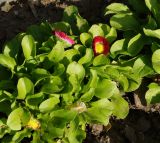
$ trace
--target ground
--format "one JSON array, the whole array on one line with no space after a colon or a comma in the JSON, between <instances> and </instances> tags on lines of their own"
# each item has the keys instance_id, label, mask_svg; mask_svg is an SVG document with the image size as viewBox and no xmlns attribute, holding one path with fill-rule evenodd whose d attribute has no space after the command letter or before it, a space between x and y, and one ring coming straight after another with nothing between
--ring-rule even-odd
<instances>
[{"instance_id":1,"label":"ground","mask_svg":"<svg viewBox=\"0 0 160 143\"><path fill-rule=\"evenodd\" d=\"M42 0L40 4L35 4L35 12L34 10L27 0L21 0L10 3L11 7L7 7L8 12L0 11L0 46L1 48L5 41L11 39L15 35L20 32L25 31L28 26L33 24L37 24L43 21L48 21L53 22L60 21L62 16L63 9L68 5L74 4L78 6L81 15L89 21L89 23L108 22L103 16L103 10L106 5L114 0L73 0L64 0L66 1L58 0ZM106 127L98 125L88 125L86 131L87 129L87 137L84 143L160 143L160 122L159 105L153 108L148 109L144 106L139 105L138 99L136 94L131 94L126 95L126 100L128 100L130 104L130 112L126 119L122 120L115 119L113 116L110 120L111 124ZM4 3L1 3L0 7L4 7Z\"/></svg>"}]
</instances>

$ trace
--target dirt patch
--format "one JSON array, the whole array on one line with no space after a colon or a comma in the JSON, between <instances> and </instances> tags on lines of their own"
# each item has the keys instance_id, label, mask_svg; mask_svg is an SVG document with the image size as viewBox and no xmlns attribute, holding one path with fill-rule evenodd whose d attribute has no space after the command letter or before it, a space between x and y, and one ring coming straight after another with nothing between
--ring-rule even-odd
<instances>
[{"instance_id":1,"label":"dirt patch","mask_svg":"<svg viewBox=\"0 0 160 143\"><path fill-rule=\"evenodd\" d=\"M88 132L87 138L85 142L83 143L159 143L160 141L160 123L159 125L160 120L160 116L158 112L153 112L155 113L148 112L148 113L141 110L136 110L131 109L129 114L125 120L119 120L113 119L115 118L110 119L111 126L112 126L110 130L107 132L105 127L102 128L104 129L100 131L92 127L89 127L87 128Z\"/></svg>"},{"instance_id":2,"label":"dirt patch","mask_svg":"<svg viewBox=\"0 0 160 143\"><path fill-rule=\"evenodd\" d=\"M42 0L41 3L35 4L34 3L34 8L36 12L36 18L34 15L33 11L30 6L29 2L26 0L19 0L10 3L12 7L9 12L0 11L0 40L2 44L5 40L12 38L15 34L16 34L20 32L25 31L28 26L30 25L37 24L43 21L47 21L52 22L60 21L62 16L63 10L66 6L70 5L74 5L78 6L80 14L85 18L91 23L96 22L101 22L105 20L102 16L102 12L103 10L105 5L107 5L107 1L103 0L68 0L64 1L56 0ZM5 4L3 3L2 2L1 7Z\"/></svg>"}]
</instances>

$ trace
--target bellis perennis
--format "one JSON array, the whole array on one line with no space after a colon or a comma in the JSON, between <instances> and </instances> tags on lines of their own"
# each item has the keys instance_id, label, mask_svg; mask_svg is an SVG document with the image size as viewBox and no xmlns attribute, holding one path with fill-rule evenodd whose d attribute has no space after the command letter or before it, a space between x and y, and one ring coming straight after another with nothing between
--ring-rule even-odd
<instances>
[{"instance_id":1,"label":"bellis perennis","mask_svg":"<svg viewBox=\"0 0 160 143\"><path fill-rule=\"evenodd\" d=\"M65 33L61 31L53 31L52 33L57 37L61 39L62 40L63 40L72 45L75 44L75 41L71 38Z\"/></svg>"},{"instance_id":2,"label":"bellis perennis","mask_svg":"<svg viewBox=\"0 0 160 143\"><path fill-rule=\"evenodd\" d=\"M97 37L94 37L92 44L93 52L94 50L94 55L96 56L100 54L102 54L107 55L109 52L110 46L109 48L109 43L104 37L100 36L95 36Z\"/></svg>"}]
</instances>

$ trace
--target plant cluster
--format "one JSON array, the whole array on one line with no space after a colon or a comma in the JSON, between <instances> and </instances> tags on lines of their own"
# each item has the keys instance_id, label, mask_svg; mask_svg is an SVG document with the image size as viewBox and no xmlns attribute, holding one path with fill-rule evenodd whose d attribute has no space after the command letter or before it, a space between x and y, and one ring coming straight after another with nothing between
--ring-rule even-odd
<instances>
[{"instance_id":1,"label":"plant cluster","mask_svg":"<svg viewBox=\"0 0 160 143\"><path fill-rule=\"evenodd\" d=\"M147 104L148 105L158 103L160 102L160 90L159 84L155 82L154 78L157 77L160 72L160 40L159 42L160 36L160 16L159 12L160 6L160 2L157 0L141 0L143 1L135 0L128 0L127 6L121 3L113 3L106 7L105 11L105 15L112 15L110 19L110 25L119 31L118 34L121 37L113 43L110 50L111 57L119 64L124 66L128 66L132 68L134 73L138 74L138 80L148 78L152 82L148 85L148 89L145 95L144 94ZM124 81L124 85L128 85L128 83Z\"/></svg>"},{"instance_id":2,"label":"plant cluster","mask_svg":"<svg viewBox=\"0 0 160 143\"><path fill-rule=\"evenodd\" d=\"M120 119L126 118L129 108L127 101L122 96L127 92L131 92L136 90L140 85L143 78L157 75L160 71L159 64L160 60L159 56L160 52L159 47L159 30L158 28L160 23L159 18L158 11L160 7L158 0L147 0L143 1L135 0L129 0L129 6L119 3L114 3L106 7L105 14L111 16L110 21L110 25L101 23L90 25L87 20L81 17L76 6L68 6L64 11L62 21L55 23L44 22L39 25L33 25L29 27L25 33L21 33L5 44L0 55L0 142L3 143L29 142L34 143L81 143L86 136L85 129L87 124L93 123L107 125L109 121L110 116L115 116ZM160 88L158 84L152 83L149 88L146 94L147 104L159 102L159 94ZM141 17L143 14L143 20Z\"/></svg>"},{"instance_id":3,"label":"plant cluster","mask_svg":"<svg viewBox=\"0 0 160 143\"><path fill-rule=\"evenodd\" d=\"M128 103L122 98L121 93L117 86L118 82L113 80L116 73L126 70L116 65L111 65L111 60L109 56L109 43L105 38L113 41L116 36L116 30L105 24L95 24L90 27L87 21L80 16L76 7L74 6L70 6L65 9L62 21L56 23L50 24L46 22L39 25L33 25L27 29L26 33L21 33L5 44L2 52L0 55L0 68L1 74L0 89L0 110L1 114L0 123L0 131L1 143L16 142L29 141L33 143L44 142L51 143L55 142L76 143L82 142L85 137L85 125L91 123L97 123L107 125L109 121L109 117L114 114L118 118L125 118L128 112ZM127 70L125 73L130 76ZM115 70L114 75L112 69ZM133 88L130 84L130 89Z\"/></svg>"}]
</instances>

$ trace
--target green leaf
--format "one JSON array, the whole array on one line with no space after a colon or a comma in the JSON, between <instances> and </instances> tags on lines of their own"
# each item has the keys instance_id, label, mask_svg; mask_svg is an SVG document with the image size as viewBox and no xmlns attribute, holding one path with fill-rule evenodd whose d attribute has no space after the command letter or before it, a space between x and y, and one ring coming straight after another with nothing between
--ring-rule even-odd
<instances>
[{"instance_id":1,"label":"green leaf","mask_svg":"<svg viewBox=\"0 0 160 143\"><path fill-rule=\"evenodd\" d=\"M127 92L129 87L129 82L126 76L122 74L120 74L117 80L120 86L120 90L122 86L124 92Z\"/></svg>"},{"instance_id":2,"label":"green leaf","mask_svg":"<svg viewBox=\"0 0 160 143\"><path fill-rule=\"evenodd\" d=\"M73 120L70 124L70 128L69 126L68 130L66 130L66 136L68 139L69 143L81 143L86 137L85 131L81 129L81 126L79 124L80 121L77 119Z\"/></svg>"},{"instance_id":3,"label":"green leaf","mask_svg":"<svg viewBox=\"0 0 160 143\"><path fill-rule=\"evenodd\" d=\"M71 6L66 7L63 13L63 16L62 20L69 23L71 26L71 28L74 34L78 34L79 33L77 25L77 20L76 16L78 15L78 8L75 6L71 5Z\"/></svg>"},{"instance_id":4,"label":"green leaf","mask_svg":"<svg viewBox=\"0 0 160 143\"><path fill-rule=\"evenodd\" d=\"M65 124L71 122L69 121L75 120L73 119L77 116L77 112L72 110L60 109L61 110L56 110L50 113L51 118L64 119L63 122L64 120ZM57 127L60 125L56 124L58 125L53 125Z\"/></svg>"},{"instance_id":5,"label":"green leaf","mask_svg":"<svg viewBox=\"0 0 160 143\"><path fill-rule=\"evenodd\" d=\"M83 45L87 47L90 47L92 44L92 36L90 34L86 33L82 33L80 36L80 40Z\"/></svg>"},{"instance_id":6,"label":"green leaf","mask_svg":"<svg viewBox=\"0 0 160 143\"><path fill-rule=\"evenodd\" d=\"M116 40L117 36L117 32L115 28L113 27L112 27L109 32L105 37L107 40L107 42L108 40L110 44L111 43L115 40Z\"/></svg>"},{"instance_id":7,"label":"green leaf","mask_svg":"<svg viewBox=\"0 0 160 143\"><path fill-rule=\"evenodd\" d=\"M143 38L143 34L142 36L140 33L138 34L131 39L130 40L128 44L127 51L133 56L137 55L142 49L145 43L146 38L144 36Z\"/></svg>"},{"instance_id":8,"label":"green leaf","mask_svg":"<svg viewBox=\"0 0 160 143\"><path fill-rule=\"evenodd\" d=\"M97 85L97 87L95 91L95 96L99 98L109 98L114 95L118 93L119 93L119 91L117 87L116 82L112 81L108 79L102 79L101 81L100 79Z\"/></svg>"},{"instance_id":9,"label":"green leaf","mask_svg":"<svg viewBox=\"0 0 160 143\"><path fill-rule=\"evenodd\" d=\"M151 29L147 29L143 28L143 30L146 36L153 37L160 39L160 29L152 30Z\"/></svg>"},{"instance_id":10,"label":"green leaf","mask_svg":"<svg viewBox=\"0 0 160 143\"><path fill-rule=\"evenodd\" d=\"M61 21L62 22L57 22L52 24L51 26L53 31L57 31L55 30L59 31L62 31L69 34L71 33L71 28L69 24L67 22Z\"/></svg>"},{"instance_id":11,"label":"green leaf","mask_svg":"<svg viewBox=\"0 0 160 143\"><path fill-rule=\"evenodd\" d=\"M77 23L76 21L77 25L76 23L78 29L80 33L87 32L89 28L89 25L86 19L83 19L78 13L76 16Z\"/></svg>"},{"instance_id":12,"label":"green leaf","mask_svg":"<svg viewBox=\"0 0 160 143\"><path fill-rule=\"evenodd\" d=\"M76 49L69 49L65 51L64 54L64 59L63 60L65 64L66 62L67 64L67 65L71 62L79 58L80 54L78 50ZM69 63L67 63L67 62L68 62Z\"/></svg>"},{"instance_id":13,"label":"green leaf","mask_svg":"<svg viewBox=\"0 0 160 143\"><path fill-rule=\"evenodd\" d=\"M123 74L127 77L129 85L127 92L136 91L134 90L138 89L139 85L140 86L142 78L137 74L136 73L134 74L129 73L127 74Z\"/></svg>"},{"instance_id":14,"label":"green leaf","mask_svg":"<svg viewBox=\"0 0 160 143\"><path fill-rule=\"evenodd\" d=\"M90 48L86 48L86 52L84 56L79 59L78 63L82 65L90 64L91 60L92 62L93 57L94 53L93 55L93 50Z\"/></svg>"},{"instance_id":15,"label":"green leaf","mask_svg":"<svg viewBox=\"0 0 160 143\"><path fill-rule=\"evenodd\" d=\"M8 101L13 98L13 95L10 93L4 90L0 90L0 102L3 101ZM9 104L9 103L8 102L8 104ZM3 106L2 105L2 107L3 107ZM9 107L10 109L10 106ZM3 109L2 108L2 110L3 110Z\"/></svg>"},{"instance_id":16,"label":"green leaf","mask_svg":"<svg viewBox=\"0 0 160 143\"><path fill-rule=\"evenodd\" d=\"M44 34L45 33L46 36L47 34L50 35L50 33L52 32L51 24L49 22L45 21L45 22L43 22L40 24L40 27L42 29L42 32L40 32ZM46 37L47 37L47 36Z\"/></svg>"},{"instance_id":17,"label":"green leaf","mask_svg":"<svg viewBox=\"0 0 160 143\"><path fill-rule=\"evenodd\" d=\"M113 43L110 49L111 56L114 58L118 55L121 54L127 54L126 50L128 42L128 40L124 39L120 39L122 40L118 40Z\"/></svg>"},{"instance_id":18,"label":"green leaf","mask_svg":"<svg viewBox=\"0 0 160 143\"><path fill-rule=\"evenodd\" d=\"M133 72L136 73L141 77L143 77L149 75L154 74L154 72L152 68L151 62L149 57L144 55L145 56L140 56L135 62L133 66Z\"/></svg>"},{"instance_id":19,"label":"green leaf","mask_svg":"<svg viewBox=\"0 0 160 143\"><path fill-rule=\"evenodd\" d=\"M36 47L34 38L30 35L25 35L22 40L22 44L21 42L23 53L24 55L27 60L31 58L34 58L36 55Z\"/></svg>"},{"instance_id":20,"label":"green leaf","mask_svg":"<svg viewBox=\"0 0 160 143\"><path fill-rule=\"evenodd\" d=\"M160 49L156 49L158 50L155 50L152 56L152 61L153 69L158 73L160 73Z\"/></svg>"},{"instance_id":21,"label":"green leaf","mask_svg":"<svg viewBox=\"0 0 160 143\"><path fill-rule=\"evenodd\" d=\"M62 97L65 104L67 105L71 105L73 103L74 99L73 94L72 96L72 92L68 91L65 91L67 92L61 94L61 98ZM71 85L66 86L69 87ZM70 90L69 88L68 90Z\"/></svg>"},{"instance_id":22,"label":"green leaf","mask_svg":"<svg viewBox=\"0 0 160 143\"><path fill-rule=\"evenodd\" d=\"M113 108L112 103L106 98L102 98L104 99L101 99L97 101L91 103L91 105L92 107L87 109L87 111L83 113L89 124L90 123L97 123L101 124L106 125L109 123L109 117L112 113Z\"/></svg>"},{"instance_id":23,"label":"green leaf","mask_svg":"<svg viewBox=\"0 0 160 143\"><path fill-rule=\"evenodd\" d=\"M96 56L93 61L93 66L101 66L106 65L110 63L110 59L105 55L103 54L99 54L101 55Z\"/></svg>"},{"instance_id":24,"label":"green leaf","mask_svg":"<svg viewBox=\"0 0 160 143\"><path fill-rule=\"evenodd\" d=\"M49 94L53 94L59 92L63 89L64 85L62 79L58 76L53 76L49 78L43 85L41 89L41 92Z\"/></svg>"},{"instance_id":25,"label":"green leaf","mask_svg":"<svg viewBox=\"0 0 160 143\"><path fill-rule=\"evenodd\" d=\"M33 94L34 90L34 86L31 80L26 77L22 77L24 78L20 78L18 81L17 87L18 93L17 99L23 99L21 100L25 99L26 95L29 94Z\"/></svg>"},{"instance_id":26,"label":"green leaf","mask_svg":"<svg viewBox=\"0 0 160 143\"><path fill-rule=\"evenodd\" d=\"M27 28L27 33L28 35L32 35L35 40L35 41L39 42L36 44L40 44L39 45L43 42L47 40L49 37L50 35L51 37L51 31L48 31L48 27L47 29L45 25L44 27L44 24L39 25L41 26L37 25L31 25L31 26Z\"/></svg>"},{"instance_id":27,"label":"green leaf","mask_svg":"<svg viewBox=\"0 0 160 143\"><path fill-rule=\"evenodd\" d=\"M12 140L14 142L20 143L24 138L29 136L31 134L29 130L28 129L24 129L24 130L16 132L13 137Z\"/></svg>"},{"instance_id":28,"label":"green leaf","mask_svg":"<svg viewBox=\"0 0 160 143\"><path fill-rule=\"evenodd\" d=\"M147 102L148 105L151 104L159 103L160 101L160 86L159 85L155 83L151 83L149 86L149 88L147 92L146 93L145 98Z\"/></svg>"},{"instance_id":29,"label":"green leaf","mask_svg":"<svg viewBox=\"0 0 160 143\"><path fill-rule=\"evenodd\" d=\"M19 114L20 117L22 126L26 126L28 123L31 117L31 116L30 112L26 109L23 109L23 112L20 114L19 112L20 116Z\"/></svg>"},{"instance_id":30,"label":"green leaf","mask_svg":"<svg viewBox=\"0 0 160 143\"><path fill-rule=\"evenodd\" d=\"M95 107L109 110L113 110L113 108L112 103L106 98L102 98L104 99L100 99L94 102L92 102L90 103L92 107Z\"/></svg>"},{"instance_id":31,"label":"green leaf","mask_svg":"<svg viewBox=\"0 0 160 143\"><path fill-rule=\"evenodd\" d=\"M93 24L95 25L92 25L88 32L94 37L99 36L104 36L104 33L102 29L99 25Z\"/></svg>"},{"instance_id":32,"label":"green leaf","mask_svg":"<svg viewBox=\"0 0 160 143\"><path fill-rule=\"evenodd\" d=\"M109 5L105 8L104 14L105 12L105 15L117 13L129 13L130 12L129 8L125 5L121 3L113 3Z\"/></svg>"},{"instance_id":33,"label":"green leaf","mask_svg":"<svg viewBox=\"0 0 160 143\"><path fill-rule=\"evenodd\" d=\"M39 80L49 76L50 75L48 71L46 69L40 68L35 68L37 69L33 69L32 73L31 71L32 79L36 82Z\"/></svg>"},{"instance_id":34,"label":"green leaf","mask_svg":"<svg viewBox=\"0 0 160 143\"><path fill-rule=\"evenodd\" d=\"M33 95L30 95L26 97L26 102L27 104L32 106L36 106L42 102L44 98L44 94L41 92Z\"/></svg>"},{"instance_id":35,"label":"green leaf","mask_svg":"<svg viewBox=\"0 0 160 143\"><path fill-rule=\"evenodd\" d=\"M88 102L92 99L95 94L95 88L91 88L81 96L80 100L83 102Z\"/></svg>"},{"instance_id":36,"label":"green leaf","mask_svg":"<svg viewBox=\"0 0 160 143\"><path fill-rule=\"evenodd\" d=\"M153 42L151 48L151 49L153 53L157 50L160 49L160 45L156 42Z\"/></svg>"},{"instance_id":37,"label":"green leaf","mask_svg":"<svg viewBox=\"0 0 160 143\"><path fill-rule=\"evenodd\" d=\"M153 29L151 30L157 29L157 24L154 18L150 15L148 17L148 23L143 27L147 29Z\"/></svg>"},{"instance_id":38,"label":"green leaf","mask_svg":"<svg viewBox=\"0 0 160 143\"><path fill-rule=\"evenodd\" d=\"M13 71L16 65L16 63L14 59L14 58L7 56L3 54L0 54L0 65L1 65L8 68Z\"/></svg>"},{"instance_id":39,"label":"green leaf","mask_svg":"<svg viewBox=\"0 0 160 143\"><path fill-rule=\"evenodd\" d=\"M145 5L145 1L143 0L129 0L129 3L131 6L136 12L136 13L140 14L144 14L148 13L148 10L146 6L143 5Z\"/></svg>"},{"instance_id":40,"label":"green leaf","mask_svg":"<svg viewBox=\"0 0 160 143\"><path fill-rule=\"evenodd\" d=\"M59 98L55 97L50 97L52 98L49 98L45 100L40 104L39 108L40 112L49 112L53 109L54 109L55 106L60 102Z\"/></svg>"},{"instance_id":41,"label":"green leaf","mask_svg":"<svg viewBox=\"0 0 160 143\"><path fill-rule=\"evenodd\" d=\"M109 34L109 33L111 30L110 26L107 24L99 23L98 25L100 26L103 31L105 36L108 34Z\"/></svg>"},{"instance_id":42,"label":"green leaf","mask_svg":"<svg viewBox=\"0 0 160 143\"><path fill-rule=\"evenodd\" d=\"M160 15L159 14L160 4L158 0L145 0L146 5L148 8L152 13L156 20L158 24L159 26L160 24Z\"/></svg>"},{"instance_id":43,"label":"green leaf","mask_svg":"<svg viewBox=\"0 0 160 143\"><path fill-rule=\"evenodd\" d=\"M80 64L74 61L75 62L70 63L67 68L66 73L70 75L76 75L77 76L79 81L81 82L85 76L85 71L84 67Z\"/></svg>"},{"instance_id":44,"label":"green leaf","mask_svg":"<svg viewBox=\"0 0 160 143\"><path fill-rule=\"evenodd\" d=\"M45 143L41 141L40 132L35 132L31 135L33 136L33 141L32 139L31 143L36 143L40 142Z\"/></svg>"},{"instance_id":45,"label":"green leaf","mask_svg":"<svg viewBox=\"0 0 160 143\"><path fill-rule=\"evenodd\" d=\"M79 50L80 55L86 54L85 53L86 47L83 45L79 44L75 44L73 48L77 50L78 52Z\"/></svg>"},{"instance_id":46,"label":"green leaf","mask_svg":"<svg viewBox=\"0 0 160 143\"><path fill-rule=\"evenodd\" d=\"M110 25L115 28L119 30L124 30L122 31L130 30L134 30L134 31L139 29L140 26L138 22L134 16L132 15L134 14L117 14L113 16L112 16L110 20Z\"/></svg>"},{"instance_id":47,"label":"green leaf","mask_svg":"<svg viewBox=\"0 0 160 143\"><path fill-rule=\"evenodd\" d=\"M58 128L53 125L54 124L60 124L64 121L60 120L59 121L57 120L56 122L52 121L52 123L48 123L47 132L49 132L49 133L51 137L51 141L50 142L48 141L49 137L47 137L47 143L54 143L53 140L53 138L62 138L62 137L64 133L64 128ZM57 143L56 141L55 143ZM45 139L46 141L46 138Z\"/></svg>"},{"instance_id":48,"label":"green leaf","mask_svg":"<svg viewBox=\"0 0 160 143\"><path fill-rule=\"evenodd\" d=\"M20 115L22 115L23 109L22 108L18 108L14 110L9 114L7 121L7 125L12 129L10 130L21 130L21 120Z\"/></svg>"},{"instance_id":49,"label":"green leaf","mask_svg":"<svg viewBox=\"0 0 160 143\"><path fill-rule=\"evenodd\" d=\"M115 66L115 68L112 64L112 66L106 66L101 69L99 68L97 72L99 76L101 76L103 78L107 78L112 79L117 82L120 83L123 88L126 92L130 92L135 90L140 86L141 82L141 78L138 74L134 73L133 74L132 68L128 66L129 67L125 67ZM128 88L128 89L125 88L129 87ZM125 86L123 85L126 84Z\"/></svg>"},{"instance_id":50,"label":"green leaf","mask_svg":"<svg viewBox=\"0 0 160 143\"><path fill-rule=\"evenodd\" d=\"M109 116L111 116L112 112L112 111L101 108L91 107L93 108L88 108L87 112L85 114L85 118L87 119L88 123L93 123L107 125L109 122Z\"/></svg>"},{"instance_id":51,"label":"green leaf","mask_svg":"<svg viewBox=\"0 0 160 143\"><path fill-rule=\"evenodd\" d=\"M109 66L105 68L104 71L105 74L108 74L109 77L113 79L118 79L118 78L120 74L120 73L116 68L112 66ZM104 78L103 75L102 78Z\"/></svg>"},{"instance_id":52,"label":"green leaf","mask_svg":"<svg viewBox=\"0 0 160 143\"><path fill-rule=\"evenodd\" d=\"M19 50L21 46L21 41L23 37L25 34L26 33L21 33L19 34L14 38L10 41L8 42L4 45L3 54L7 56L14 57L12 58L17 58L19 51Z\"/></svg>"},{"instance_id":53,"label":"green leaf","mask_svg":"<svg viewBox=\"0 0 160 143\"><path fill-rule=\"evenodd\" d=\"M52 48L56 43L56 39L53 34L52 36L50 36L48 40L43 42L42 45L42 47L38 48L38 52L41 53L46 53L50 52Z\"/></svg>"},{"instance_id":54,"label":"green leaf","mask_svg":"<svg viewBox=\"0 0 160 143\"><path fill-rule=\"evenodd\" d=\"M64 55L64 50L65 46L64 43L58 41L55 46L54 46L52 50L48 55L49 60L55 62L53 63L57 63L63 59Z\"/></svg>"},{"instance_id":55,"label":"green leaf","mask_svg":"<svg viewBox=\"0 0 160 143\"><path fill-rule=\"evenodd\" d=\"M63 75L64 71L65 73L65 68L64 64L59 63L54 66L56 70L54 72L52 75L55 76L59 76Z\"/></svg>"},{"instance_id":56,"label":"green leaf","mask_svg":"<svg viewBox=\"0 0 160 143\"><path fill-rule=\"evenodd\" d=\"M83 87L83 91L84 93L88 92L90 88L96 88L98 83L99 78L97 74L97 71L92 69L90 69L90 73L89 80L85 86Z\"/></svg>"},{"instance_id":57,"label":"green leaf","mask_svg":"<svg viewBox=\"0 0 160 143\"><path fill-rule=\"evenodd\" d=\"M3 137L3 140L5 135L11 132L11 131L7 126L5 123L7 121L2 119L0 121L0 139L2 139ZM2 143L2 140L1 141Z\"/></svg>"},{"instance_id":58,"label":"green leaf","mask_svg":"<svg viewBox=\"0 0 160 143\"><path fill-rule=\"evenodd\" d=\"M132 57L126 54L127 55L119 55L118 60L119 62L123 67L126 66L132 67L137 57L135 56L136 57Z\"/></svg>"},{"instance_id":59,"label":"green leaf","mask_svg":"<svg viewBox=\"0 0 160 143\"><path fill-rule=\"evenodd\" d=\"M113 112L113 116L114 114L117 118L122 119L123 119L128 115L129 111L129 106L127 101L122 97L118 94L119 95L115 95L111 97L111 101L113 105L113 109L114 107Z\"/></svg>"},{"instance_id":60,"label":"green leaf","mask_svg":"<svg viewBox=\"0 0 160 143\"><path fill-rule=\"evenodd\" d=\"M71 20L72 22L72 18L73 18L75 14L78 14L78 10L76 6L71 5L71 6L66 7L63 14L63 20L67 22L69 21L69 24Z\"/></svg>"},{"instance_id":61,"label":"green leaf","mask_svg":"<svg viewBox=\"0 0 160 143\"><path fill-rule=\"evenodd\" d=\"M78 79L77 75L73 74L74 75L70 75L69 78L69 82L71 83L72 87L71 93L73 94L74 93L78 93L81 89L80 83Z\"/></svg>"}]
</instances>

